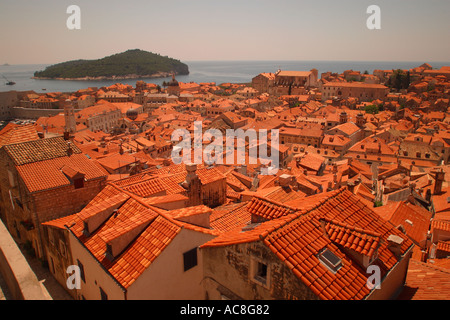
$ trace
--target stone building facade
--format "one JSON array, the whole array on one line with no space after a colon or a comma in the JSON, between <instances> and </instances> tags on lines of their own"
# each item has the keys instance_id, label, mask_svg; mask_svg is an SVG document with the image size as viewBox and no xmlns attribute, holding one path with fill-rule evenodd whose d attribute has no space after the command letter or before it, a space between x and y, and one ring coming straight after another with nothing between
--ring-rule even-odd
<instances>
[{"instance_id":1,"label":"stone building facade","mask_svg":"<svg viewBox=\"0 0 450 320\"><path fill-rule=\"evenodd\" d=\"M274 299L279 300L316 300L318 299L308 287L298 280L289 268L272 252L265 245L260 242L253 242L228 246L224 247L212 248L207 247L201 248L204 266L204 281L205 299L210 300L220 300L224 299L239 300L243 299L258 300L270 300Z\"/></svg>"}]
</instances>

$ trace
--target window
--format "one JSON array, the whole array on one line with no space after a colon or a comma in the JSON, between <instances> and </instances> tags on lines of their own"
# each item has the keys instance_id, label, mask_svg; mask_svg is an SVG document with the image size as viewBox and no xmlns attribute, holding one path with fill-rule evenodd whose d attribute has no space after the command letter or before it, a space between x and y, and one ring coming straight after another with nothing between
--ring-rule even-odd
<instances>
[{"instance_id":1,"label":"window","mask_svg":"<svg viewBox=\"0 0 450 320\"><path fill-rule=\"evenodd\" d=\"M263 283L266 283L267 281L267 265L261 262L257 262L256 271L254 278L259 281Z\"/></svg>"},{"instance_id":2,"label":"window","mask_svg":"<svg viewBox=\"0 0 450 320\"><path fill-rule=\"evenodd\" d=\"M197 264L197 248L195 248L183 253L184 267L184 271L186 271L196 266Z\"/></svg>"},{"instance_id":3,"label":"window","mask_svg":"<svg viewBox=\"0 0 450 320\"><path fill-rule=\"evenodd\" d=\"M318 256L319 261L332 272L335 273L342 267L342 260L338 257L331 251L327 248L325 248Z\"/></svg>"},{"instance_id":4,"label":"window","mask_svg":"<svg viewBox=\"0 0 450 320\"><path fill-rule=\"evenodd\" d=\"M250 279L254 282L268 289L270 288L270 269L268 264L264 261L260 259L253 257L252 256L250 263Z\"/></svg>"},{"instance_id":5,"label":"window","mask_svg":"<svg viewBox=\"0 0 450 320\"><path fill-rule=\"evenodd\" d=\"M65 243L60 239L59 243L60 251L61 255L65 258L67 257L67 252Z\"/></svg>"},{"instance_id":6,"label":"window","mask_svg":"<svg viewBox=\"0 0 450 320\"><path fill-rule=\"evenodd\" d=\"M77 264L80 269L80 276L84 283L85 282L86 282L85 278L84 267L82 263L77 259Z\"/></svg>"}]
</instances>

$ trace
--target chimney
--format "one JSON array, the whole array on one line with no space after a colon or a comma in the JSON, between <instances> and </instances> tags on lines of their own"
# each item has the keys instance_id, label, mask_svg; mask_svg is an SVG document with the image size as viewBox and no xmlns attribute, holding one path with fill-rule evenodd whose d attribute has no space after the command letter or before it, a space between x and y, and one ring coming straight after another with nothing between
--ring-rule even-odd
<instances>
[{"instance_id":1,"label":"chimney","mask_svg":"<svg viewBox=\"0 0 450 320\"><path fill-rule=\"evenodd\" d=\"M69 140L68 142L67 155L70 157L73 153L74 152L72 148L71 142Z\"/></svg>"},{"instance_id":2,"label":"chimney","mask_svg":"<svg viewBox=\"0 0 450 320\"><path fill-rule=\"evenodd\" d=\"M289 186L292 180L292 176L287 174L284 174L279 177L279 185L284 188L290 187Z\"/></svg>"},{"instance_id":3,"label":"chimney","mask_svg":"<svg viewBox=\"0 0 450 320\"><path fill-rule=\"evenodd\" d=\"M353 182L348 182L347 185L349 191L353 193L354 193L355 183Z\"/></svg>"},{"instance_id":4,"label":"chimney","mask_svg":"<svg viewBox=\"0 0 450 320\"><path fill-rule=\"evenodd\" d=\"M187 172L186 181L189 183L194 179L197 177L196 171L197 169L197 165L195 164L186 164L186 170Z\"/></svg>"},{"instance_id":5,"label":"chimney","mask_svg":"<svg viewBox=\"0 0 450 320\"><path fill-rule=\"evenodd\" d=\"M238 172L239 172L244 175L247 175L247 166L245 165L241 165L241 167L240 167Z\"/></svg>"},{"instance_id":6,"label":"chimney","mask_svg":"<svg viewBox=\"0 0 450 320\"><path fill-rule=\"evenodd\" d=\"M435 178L434 193L432 194L436 195L441 194L442 190L442 185L444 181L445 177L445 173L441 167L439 170L435 171Z\"/></svg>"},{"instance_id":7,"label":"chimney","mask_svg":"<svg viewBox=\"0 0 450 320\"><path fill-rule=\"evenodd\" d=\"M388 243L388 248L398 259L401 255L401 246L404 240L404 239L399 236L391 234L387 239Z\"/></svg>"},{"instance_id":8,"label":"chimney","mask_svg":"<svg viewBox=\"0 0 450 320\"><path fill-rule=\"evenodd\" d=\"M202 197L201 188L202 184L196 172L197 170L197 165L195 164L186 164L186 169L187 173L185 182L184 184L186 185L189 199L188 202L188 206L192 206L201 205L202 203Z\"/></svg>"},{"instance_id":9,"label":"chimney","mask_svg":"<svg viewBox=\"0 0 450 320\"><path fill-rule=\"evenodd\" d=\"M427 251L425 250L421 250L421 257L420 261L426 263L427 259Z\"/></svg>"}]
</instances>

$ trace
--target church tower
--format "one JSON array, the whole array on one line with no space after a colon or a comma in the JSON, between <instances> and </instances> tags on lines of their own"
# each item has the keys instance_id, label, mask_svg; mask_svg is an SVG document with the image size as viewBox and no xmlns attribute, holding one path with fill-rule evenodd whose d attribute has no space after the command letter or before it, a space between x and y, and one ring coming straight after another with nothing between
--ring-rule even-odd
<instances>
[{"instance_id":1,"label":"church tower","mask_svg":"<svg viewBox=\"0 0 450 320\"><path fill-rule=\"evenodd\" d=\"M167 90L169 95L181 96L180 95L180 89L178 81L175 78L175 74L172 75L172 79L168 84L168 88Z\"/></svg>"},{"instance_id":2,"label":"church tower","mask_svg":"<svg viewBox=\"0 0 450 320\"><path fill-rule=\"evenodd\" d=\"M68 100L65 101L64 107L65 127L65 131L64 135L67 140L68 138L74 134L75 134L76 130L76 124L74 108L72 101L68 99Z\"/></svg>"},{"instance_id":3,"label":"church tower","mask_svg":"<svg viewBox=\"0 0 450 320\"><path fill-rule=\"evenodd\" d=\"M356 125L360 128L364 127L365 125L365 121L364 114L360 112L359 112L356 117Z\"/></svg>"},{"instance_id":4,"label":"church tower","mask_svg":"<svg viewBox=\"0 0 450 320\"><path fill-rule=\"evenodd\" d=\"M340 124L342 124L347 123L348 119L348 116L346 112L344 111L342 111L339 116L339 120Z\"/></svg>"}]
</instances>

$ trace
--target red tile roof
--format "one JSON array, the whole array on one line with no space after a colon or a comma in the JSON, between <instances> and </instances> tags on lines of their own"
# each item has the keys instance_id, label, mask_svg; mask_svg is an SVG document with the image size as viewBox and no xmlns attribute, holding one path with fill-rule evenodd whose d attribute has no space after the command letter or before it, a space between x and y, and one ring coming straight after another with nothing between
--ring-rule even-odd
<instances>
[{"instance_id":1,"label":"red tile roof","mask_svg":"<svg viewBox=\"0 0 450 320\"><path fill-rule=\"evenodd\" d=\"M226 232L234 229L238 227L242 227L250 223L251 219L251 214L247 210L247 202L241 203L235 203L221 206L214 209L210 217L210 224L211 228L220 232Z\"/></svg>"},{"instance_id":2,"label":"red tile roof","mask_svg":"<svg viewBox=\"0 0 450 320\"><path fill-rule=\"evenodd\" d=\"M128 198L124 204L111 216L87 237L84 233L83 214L87 209L93 214L104 206L100 203L107 200L94 199L96 203L91 205L78 214L67 217L46 223L48 225L59 226L63 223L68 226L73 233L116 280L125 288L129 287L157 257L167 246L181 230L181 226L166 216L163 216L160 211L156 211L143 203L132 198ZM143 231L134 239L130 243L120 254L111 261L105 257L106 247L106 243L142 224L146 225ZM106 191L106 195L111 193L116 188L112 186L108 186ZM117 196L126 198L128 196L120 193Z\"/></svg>"},{"instance_id":3,"label":"red tile roof","mask_svg":"<svg viewBox=\"0 0 450 320\"><path fill-rule=\"evenodd\" d=\"M8 123L0 132L0 147L6 145L20 143L29 141L38 140L39 138L37 131L35 126L31 125L19 125L12 123Z\"/></svg>"},{"instance_id":4,"label":"red tile roof","mask_svg":"<svg viewBox=\"0 0 450 320\"><path fill-rule=\"evenodd\" d=\"M443 268L435 266L431 263L425 263L415 260L410 260L404 289L397 299L402 300L450 300L450 269Z\"/></svg>"},{"instance_id":5,"label":"red tile roof","mask_svg":"<svg viewBox=\"0 0 450 320\"><path fill-rule=\"evenodd\" d=\"M31 141L17 144L7 145L3 147L16 164L17 166L40 161L48 160L60 157L67 157L68 154L69 142L62 137L57 137L53 138L49 138ZM75 144L69 144L73 154L78 154L82 152Z\"/></svg>"},{"instance_id":6,"label":"red tile roof","mask_svg":"<svg viewBox=\"0 0 450 320\"><path fill-rule=\"evenodd\" d=\"M410 203L402 202L396 209L389 221L396 226L402 225L405 229L406 233L417 245L423 242L427 239L427 233L429 229L432 213L428 211L422 207L416 206Z\"/></svg>"},{"instance_id":7,"label":"red tile roof","mask_svg":"<svg viewBox=\"0 0 450 320\"><path fill-rule=\"evenodd\" d=\"M442 230L442 231L446 231L450 232L450 221L438 220L433 220L431 224L431 232L433 233L435 229Z\"/></svg>"},{"instance_id":8,"label":"red tile roof","mask_svg":"<svg viewBox=\"0 0 450 320\"><path fill-rule=\"evenodd\" d=\"M75 171L84 174L84 179L88 181L107 177L106 176L103 171L99 168L83 154L73 154L71 157L64 156L42 161L27 163L16 167L22 179L30 192L36 192L61 187L68 186L72 184L71 178Z\"/></svg>"},{"instance_id":9,"label":"red tile roof","mask_svg":"<svg viewBox=\"0 0 450 320\"><path fill-rule=\"evenodd\" d=\"M175 219L179 219L185 217L186 217L203 214L211 213L212 209L204 205L198 205L200 206L195 206L189 207L173 210L168 211L167 214L171 216L171 217Z\"/></svg>"}]
</instances>

